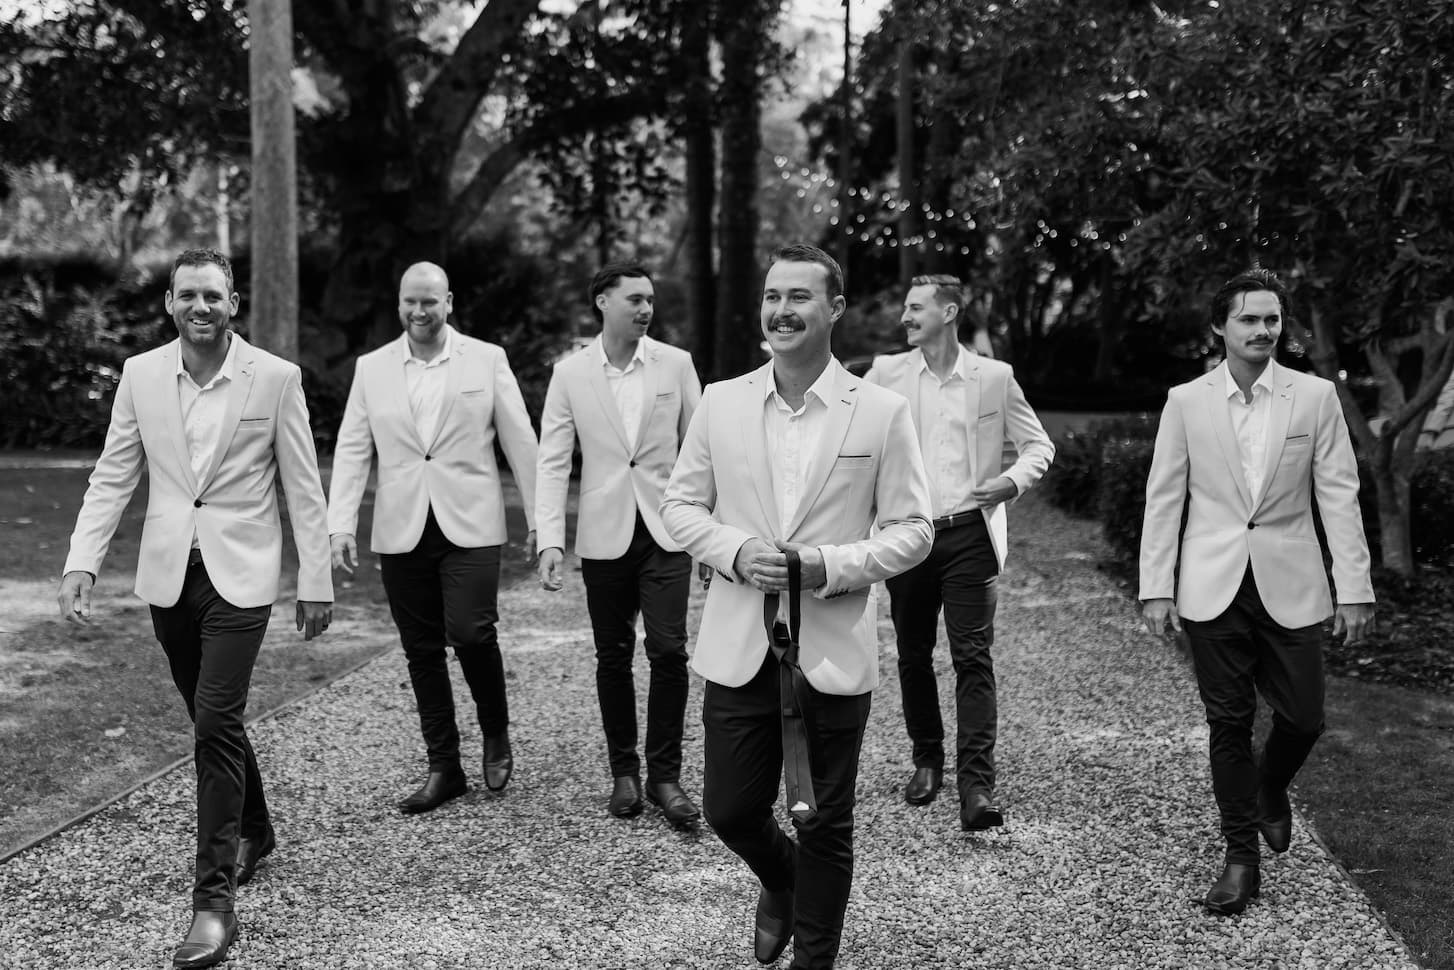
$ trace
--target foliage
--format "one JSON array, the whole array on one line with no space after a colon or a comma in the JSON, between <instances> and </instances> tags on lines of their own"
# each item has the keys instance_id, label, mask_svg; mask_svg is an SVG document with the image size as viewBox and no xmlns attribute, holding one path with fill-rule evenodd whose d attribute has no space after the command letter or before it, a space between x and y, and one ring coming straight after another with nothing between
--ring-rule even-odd
<instances>
[{"instance_id":1,"label":"foliage","mask_svg":"<svg viewBox=\"0 0 1454 970\"><path fill-rule=\"evenodd\" d=\"M1115 437L1106 441L1103 447L1097 510L1103 533L1116 555L1128 563L1138 559L1145 507L1146 488L1155 442L1144 438Z\"/></svg>"},{"instance_id":2,"label":"foliage","mask_svg":"<svg viewBox=\"0 0 1454 970\"><path fill-rule=\"evenodd\" d=\"M1068 431L1055 439L1056 457L1039 486L1053 504L1071 514L1083 518L1096 516L1103 511L1104 467L1108 460L1119 460L1136 443L1154 441L1158 420L1155 416L1136 416L1106 421L1098 421L1084 429ZM1144 500L1145 476L1134 485Z\"/></svg>"}]
</instances>

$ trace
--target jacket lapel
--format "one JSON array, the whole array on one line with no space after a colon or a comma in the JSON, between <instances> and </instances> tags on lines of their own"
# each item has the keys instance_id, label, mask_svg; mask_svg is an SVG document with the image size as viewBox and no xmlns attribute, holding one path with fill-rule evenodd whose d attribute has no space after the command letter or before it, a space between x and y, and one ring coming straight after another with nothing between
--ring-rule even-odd
<instances>
[{"instance_id":1,"label":"jacket lapel","mask_svg":"<svg viewBox=\"0 0 1454 970\"><path fill-rule=\"evenodd\" d=\"M1251 512L1252 500L1242 465L1241 453L1232 424L1230 410L1225 387L1224 371L1219 367L1211 372L1204 384L1206 402L1211 423L1230 476L1246 508Z\"/></svg>"},{"instance_id":2,"label":"jacket lapel","mask_svg":"<svg viewBox=\"0 0 1454 970\"><path fill-rule=\"evenodd\" d=\"M177 459L186 480L195 494L199 494L198 485L191 463L180 406L181 402L176 372L179 365L180 339L171 343L160 359L160 373L154 376L155 385L163 394L162 410L167 434L174 446Z\"/></svg>"},{"instance_id":3,"label":"jacket lapel","mask_svg":"<svg viewBox=\"0 0 1454 970\"><path fill-rule=\"evenodd\" d=\"M1291 421L1294 399L1293 383L1282 371L1274 360L1268 365L1274 369L1271 374L1273 389L1270 399L1261 494L1256 498L1259 509L1266 499L1281 459Z\"/></svg>"},{"instance_id":4,"label":"jacket lapel","mask_svg":"<svg viewBox=\"0 0 1454 970\"><path fill-rule=\"evenodd\" d=\"M451 360L443 365L445 370L445 389L438 420L431 439L426 445L426 450L432 449L446 426L459 395L459 390L465 370L473 363L468 354L464 343L454 329L450 326L449 343Z\"/></svg>"},{"instance_id":5,"label":"jacket lapel","mask_svg":"<svg viewBox=\"0 0 1454 970\"><path fill-rule=\"evenodd\" d=\"M905 370L901 373L899 387L895 388L909 401L912 422L916 430L921 427L920 418L919 381L922 368L924 364L922 350L915 348L906 357Z\"/></svg>"},{"instance_id":6,"label":"jacket lapel","mask_svg":"<svg viewBox=\"0 0 1454 970\"><path fill-rule=\"evenodd\" d=\"M636 447L633 451L639 451L643 446L653 413L660 382L659 350L651 343L647 343L649 338L642 337L644 364L642 382L642 404L636 436Z\"/></svg>"},{"instance_id":7,"label":"jacket lapel","mask_svg":"<svg viewBox=\"0 0 1454 970\"><path fill-rule=\"evenodd\" d=\"M598 339L588 345L587 358L589 371L587 380L597 400L600 412L617 437L623 449L630 455L631 450L619 409L606 377L605 372L606 359L602 342Z\"/></svg>"},{"instance_id":8,"label":"jacket lapel","mask_svg":"<svg viewBox=\"0 0 1454 970\"><path fill-rule=\"evenodd\" d=\"M234 361L234 373L227 389L227 401L221 422L216 447L202 478L198 483L199 493L204 492L214 478L228 451L238 426L244 406L252 389L255 372L253 348L234 332L233 338L238 344Z\"/></svg>"},{"instance_id":9,"label":"jacket lapel","mask_svg":"<svg viewBox=\"0 0 1454 970\"><path fill-rule=\"evenodd\" d=\"M967 442L967 452L970 464L970 480L981 485L990 475L981 475L980 434L979 423L983 386L979 357L962 348L960 352L964 363L965 383L965 414ZM992 447L997 460L1003 448L1002 439L985 443ZM1002 414L1002 421L987 422L996 428L1005 427ZM989 465L998 473L999 465L993 461Z\"/></svg>"},{"instance_id":10,"label":"jacket lapel","mask_svg":"<svg viewBox=\"0 0 1454 970\"><path fill-rule=\"evenodd\" d=\"M409 398L407 364L410 354L406 335L401 335L395 342L395 354L392 364L385 373L384 386L380 391L390 397L393 411L400 415L408 441L413 441L422 453L425 443L420 439Z\"/></svg>"},{"instance_id":11,"label":"jacket lapel","mask_svg":"<svg viewBox=\"0 0 1454 970\"><path fill-rule=\"evenodd\" d=\"M780 528L780 515L775 498L771 470L769 466L766 436L763 417L764 401L767 391L767 382L772 380L771 361L748 376L745 388L744 399L738 402L734 412L738 416L743 438L743 447L752 482L771 535L777 536Z\"/></svg>"},{"instance_id":12,"label":"jacket lapel","mask_svg":"<svg viewBox=\"0 0 1454 970\"><path fill-rule=\"evenodd\" d=\"M800 501L786 531L786 538L791 539L815 503L833 470L858 399L857 384L834 360L828 366L835 368L834 392L827 402L827 414L816 454L809 467L809 474L803 484Z\"/></svg>"}]
</instances>

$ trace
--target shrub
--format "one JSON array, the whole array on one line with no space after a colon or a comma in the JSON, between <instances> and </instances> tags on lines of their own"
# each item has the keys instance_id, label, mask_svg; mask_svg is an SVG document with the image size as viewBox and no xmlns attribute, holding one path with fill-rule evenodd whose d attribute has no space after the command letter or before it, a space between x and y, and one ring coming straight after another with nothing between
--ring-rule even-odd
<instances>
[{"instance_id":1,"label":"shrub","mask_svg":"<svg viewBox=\"0 0 1454 970\"><path fill-rule=\"evenodd\" d=\"M1104 453L1108 445L1140 441L1153 442L1159 418L1155 415L1137 415L1099 422L1082 431L1070 431L1056 438L1056 458L1040 485L1051 502L1070 514L1085 518L1101 517L1103 481ZM1140 484L1144 493L1144 478Z\"/></svg>"},{"instance_id":2,"label":"shrub","mask_svg":"<svg viewBox=\"0 0 1454 970\"><path fill-rule=\"evenodd\" d=\"M1146 486L1154 448L1154 439L1131 436L1112 436L1102 444L1098 511L1104 535L1116 556L1124 561L1135 561L1138 557L1144 515Z\"/></svg>"}]
</instances>

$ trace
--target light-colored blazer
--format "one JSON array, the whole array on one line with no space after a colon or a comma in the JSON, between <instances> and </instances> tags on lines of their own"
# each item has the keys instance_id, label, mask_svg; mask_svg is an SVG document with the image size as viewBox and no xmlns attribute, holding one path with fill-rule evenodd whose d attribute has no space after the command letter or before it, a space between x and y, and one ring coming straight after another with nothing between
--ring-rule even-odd
<instances>
[{"instance_id":1,"label":"light-colored blazer","mask_svg":"<svg viewBox=\"0 0 1454 970\"><path fill-rule=\"evenodd\" d=\"M536 480L537 545L541 549L564 548L566 503L575 440L580 439L582 462L575 551L582 558L610 560L626 554L634 532L634 509L639 511L656 544L673 553L681 549L662 526L659 510L662 495L690 420L701 398L701 387L689 352L643 337L642 412L634 448L628 444L628 437L604 370L605 356L599 339L556 364L549 384L541 420L541 435Z\"/></svg>"},{"instance_id":2,"label":"light-colored blazer","mask_svg":"<svg viewBox=\"0 0 1454 970\"><path fill-rule=\"evenodd\" d=\"M928 483L907 404L901 397L861 381L832 360L834 388L825 425L796 516L783 534L774 492L763 419L766 382L773 381L771 362L745 376L708 386L691 424L664 496L661 512L666 529L694 558L712 566L726 580L711 583L697 636L692 667L709 680L732 688L746 683L760 668L769 646L764 620L765 595L735 577L735 557L744 543L755 536L771 544L779 538L821 548L827 570L827 584L802 600L801 664L810 683L825 694L853 695L872 690L878 684L877 611L872 585L909 569L927 557L933 541Z\"/></svg>"},{"instance_id":3,"label":"light-colored blazer","mask_svg":"<svg viewBox=\"0 0 1454 970\"><path fill-rule=\"evenodd\" d=\"M299 367L251 345L233 332L238 345L216 452L200 480L193 473L183 426L177 375L180 340L126 360L114 400L106 441L91 478L73 534L64 572L79 570L97 574L115 530L145 466L149 479L147 513L141 536L135 590L140 599L159 607L173 607L180 597L194 532L214 588L228 602L243 609L272 604L279 594L282 535L275 482L281 477L299 560L297 599L331 603L333 595L324 499Z\"/></svg>"},{"instance_id":4,"label":"light-colored blazer","mask_svg":"<svg viewBox=\"0 0 1454 970\"><path fill-rule=\"evenodd\" d=\"M1055 448L1015 378L1011 365L964 350L966 375L967 433L966 443L973 480L977 487L1000 475L1011 478L1021 496L1038 482L1053 461ZM908 400L915 427L920 427L919 402L919 379L924 360L923 351L917 348L905 353L877 357L865 379L899 393ZM1006 511L1004 502L983 513L999 566L1003 570L1008 550ZM1004 467L1004 444L1012 443L1018 455L1009 468Z\"/></svg>"},{"instance_id":5,"label":"light-colored blazer","mask_svg":"<svg viewBox=\"0 0 1454 970\"><path fill-rule=\"evenodd\" d=\"M472 548L504 544L507 534L504 501L494 447L497 434L520 491L529 527L533 530L537 441L516 379L500 346L460 334L450 326L451 358L446 365L446 391L433 441L421 441L409 403L404 362L409 353L406 334L359 358L336 443L328 508L328 533L354 535L361 501L375 452L379 463L370 549L379 554L406 553L418 546L431 507L444 536L457 547Z\"/></svg>"},{"instance_id":6,"label":"light-colored blazer","mask_svg":"<svg viewBox=\"0 0 1454 970\"><path fill-rule=\"evenodd\" d=\"M1354 453L1333 383L1271 362L1273 393L1270 405L1263 493L1255 503L1249 492L1226 392L1225 366L1171 389L1161 418L1148 480L1140 559L1140 599L1175 598L1180 617L1195 621L1213 620L1229 607L1250 562L1259 594L1273 620L1294 629L1319 622L1334 612L1322 552L1314 528L1312 498L1316 501L1332 555L1334 580L1340 603L1373 602L1369 556L1357 499L1359 483ZM1188 516L1184 534L1180 531L1184 507ZM1174 578L1180 544L1180 577Z\"/></svg>"}]
</instances>

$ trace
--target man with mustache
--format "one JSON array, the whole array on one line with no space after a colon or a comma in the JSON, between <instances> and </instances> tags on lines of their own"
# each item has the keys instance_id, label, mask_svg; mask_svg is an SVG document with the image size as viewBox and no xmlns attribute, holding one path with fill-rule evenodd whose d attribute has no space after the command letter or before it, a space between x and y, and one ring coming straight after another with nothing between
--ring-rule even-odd
<instances>
[{"instance_id":1,"label":"man with mustache","mask_svg":"<svg viewBox=\"0 0 1454 970\"><path fill-rule=\"evenodd\" d=\"M928 486L906 400L852 376L830 354L831 331L845 310L842 271L834 259L813 246L793 245L778 250L764 281L760 320L773 359L747 375L709 386L692 421L661 505L667 533L719 575L709 586L692 665L704 678L704 815L723 842L746 862L760 883L754 929L754 955L762 964L774 962L792 938L794 968L831 968L839 948L853 869L854 793L859 755L878 672L876 583L917 565L933 543ZM801 793L801 804L790 805L798 840L787 838L772 814L788 747L788 790ZM801 623L797 669L784 642L793 619L790 554L800 563ZM799 731L783 715L788 702L801 715ZM807 766L794 756L806 744Z\"/></svg>"},{"instance_id":2,"label":"man with mustache","mask_svg":"<svg viewBox=\"0 0 1454 970\"><path fill-rule=\"evenodd\" d=\"M650 667L645 738L646 796L674 827L693 827L701 813L680 785L683 721L687 695L686 609L690 584L691 558L665 533L658 510L663 490L702 390L689 353L645 336L653 317L654 286L645 268L632 263L611 263L597 273L588 288L594 314L603 327L598 340L555 365L542 414L535 511L540 547L539 576L543 589L561 590L564 580L565 511L574 447L579 440L582 457L576 543L595 642L597 691L613 785L607 812L618 818L636 817L643 808L636 702L632 670L638 613L645 626L645 652Z\"/></svg>"},{"instance_id":3,"label":"man with mustache","mask_svg":"<svg viewBox=\"0 0 1454 970\"><path fill-rule=\"evenodd\" d=\"M402 813L426 813L467 791L445 648L452 645L475 704L483 737L482 773L489 791L503 791L513 771L505 677L496 628L501 549L507 538L503 491L494 448L498 440L514 474L527 518L526 555L533 558L536 438L516 379L501 346L463 335L447 323L453 301L444 269L423 261L406 269L399 286L400 337L359 358L335 447L328 515L334 565L351 574L359 559L355 537L359 508L375 452L379 462L370 548L380 556L381 576L407 661L428 757L428 774L420 788L397 804Z\"/></svg>"},{"instance_id":4,"label":"man with mustache","mask_svg":"<svg viewBox=\"0 0 1454 970\"><path fill-rule=\"evenodd\" d=\"M903 794L909 805L927 805L935 799L941 786L945 758L944 737L933 658L941 607L955 676L956 778L961 829L980 832L1003 824L1003 811L996 799L997 694L992 655L998 576L1005 563L1008 544L1005 505L1036 485L1054 459L1054 447L1007 364L973 353L959 343L959 327L966 301L961 281L945 274L913 277L901 317L911 351L878 358L865 379L895 391L908 399L931 483L935 536L932 554L919 566L888 580L904 714L915 769ZM1002 460L1004 442L1012 442L1018 455L1007 469Z\"/></svg>"},{"instance_id":5,"label":"man with mustache","mask_svg":"<svg viewBox=\"0 0 1454 970\"><path fill-rule=\"evenodd\" d=\"M282 531L277 504L277 481L282 483L299 560L296 624L306 641L320 635L330 624L333 593L329 570L324 501L299 367L250 345L228 326L240 305L228 258L212 250L189 250L176 257L164 303L178 331L178 340L126 360L116 392L108 432L77 519L58 594L60 613L69 623L89 623L92 585L144 467L148 476L147 514L140 541L135 592L149 604L153 626L194 726L197 791L197 846L192 925L172 961L179 969L210 966L223 961L238 932L234 901L237 885L247 883L276 842L256 758L243 724L250 679L280 586Z\"/></svg>"},{"instance_id":6,"label":"man with mustache","mask_svg":"<svg viewBox=\"0 0 1454 970\"><path fill-rule=\"evenodd\" d=\"M1207 910L1224 915L1239 914L1260 891L1258 831L1274 853L1288 850L1292 823L1288 787L1324 728L1322 647L1330 614L1333 634L1356 644L1370 632L1374 614L1369 555L1357 499L1359 482L1355 458L1334 384L1281 366L1274 358L1287 307L1287 289L1273 273L1253 269L1226 282L1211 300L1211 327L1225 345L1225 362L1204 376L1171 389L1162 414L1148 481L1140 560L1140 589L1145 627L1154 635L1185 629L1210 730L1211 774L1226 850L1223 870L1203 900ZM1272 709L1272 727L1258 764L1250 744L1259 691ZM1314 500L1327 540L1338 599L1334 607L1313 517Z\"/></svg>"}]
</instances>

